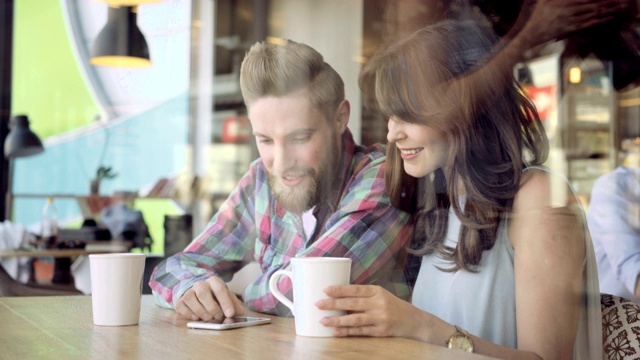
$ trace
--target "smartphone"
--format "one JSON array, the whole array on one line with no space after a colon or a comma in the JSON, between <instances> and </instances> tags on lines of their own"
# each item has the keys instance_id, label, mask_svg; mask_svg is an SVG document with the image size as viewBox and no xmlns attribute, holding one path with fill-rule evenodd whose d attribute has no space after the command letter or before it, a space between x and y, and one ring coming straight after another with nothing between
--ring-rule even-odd
<instances>
[{"instance_id":1,"label":"smartphone","mask_svg":"<svg viewBox=\"0 0 640 360\"><path fill-rule=\"evenodd\" d=\"M187 323L187 327L197 329L224 330L239 328L264 324L267 324L271 322L271 318L249 317L235 317L231 318L226 318L218 320L213 319L208 321L195 321Z\"/></svg>"}]
</instances>

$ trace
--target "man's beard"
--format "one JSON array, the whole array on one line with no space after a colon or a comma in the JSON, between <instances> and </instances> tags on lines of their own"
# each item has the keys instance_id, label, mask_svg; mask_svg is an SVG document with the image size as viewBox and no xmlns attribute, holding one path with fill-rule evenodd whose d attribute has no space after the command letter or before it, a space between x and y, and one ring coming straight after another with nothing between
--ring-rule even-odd
<instances>
[{"instance_id":1,"label":"man's beard","mask_svg":"<svg viewBox=\"0 0 640 360\"><path fill-rule=\"evenodd\" d=\"M339 157L337 148L332 140L326 157L317 170L310 168L301 168L295 167L288 170L283 174L275 174L268 172L268 181L278 203L285 210L297 214L301 214L318 204L323 196L325 197L330 194L331 186L337 170ZM280 177L285 175L288 176L308 176L310 179L304 179L302 183L293 187L289 187L281 183Z\"/></svg>"}]
</instances>

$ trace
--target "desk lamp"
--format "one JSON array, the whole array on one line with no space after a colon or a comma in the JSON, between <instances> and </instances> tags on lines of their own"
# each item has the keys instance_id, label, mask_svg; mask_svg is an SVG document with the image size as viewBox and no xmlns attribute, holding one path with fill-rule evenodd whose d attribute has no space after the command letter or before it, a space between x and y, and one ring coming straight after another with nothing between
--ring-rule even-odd
<instances>
[{"instance_id":1,"label":"desk lamp","mask_svg":"<svg viewBox=\"0 0 640 360\"><path fill-rule=\"evenodd\" d=\"M24 115L18 115L11 118L9 126L10 130L4 142L4 152L5 156L9 162L8 183L6 201L6 219L10 219L11 214L12 192L13 162L13 158L32 156L43 152L44 148L41 141L37 135L30 130L28 117Z\"/></svg>"}]
</instances>

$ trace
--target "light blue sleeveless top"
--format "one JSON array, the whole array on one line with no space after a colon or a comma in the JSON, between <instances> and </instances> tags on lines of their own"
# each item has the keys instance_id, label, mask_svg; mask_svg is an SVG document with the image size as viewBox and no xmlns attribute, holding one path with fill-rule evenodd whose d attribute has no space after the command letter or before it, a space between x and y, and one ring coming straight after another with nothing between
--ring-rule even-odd
<instances>
[{"instance_id":1,"label":"light blue sleeveless top","mask_svg":"<svg viewBox=\"0 0 640 360\"><path fill-rule=\"evenodd\" d=\"M446 269L451 267L451 263L443 260L436 254L430 254L423 257L413 293L412 303L417 307L434 315L451 324L459 326L472 334L497 344L512 348L517 348L514 262L514 250L508 239L507 216L503 216L498 228L496 241L491 249L484 252L476 273L464 271L448 272L440 271L437 266ZM583 300L577 337L574 346L574 359L602 359L602 336L599 286L593 246L585 222L585 235L586 255L583 276ZM450 208L445 244L452 247L457 245L461 222ZM545 167L531 167L542 171L549 172Z\"/></svg>"},{"instance_id":2,"label":"light blue sleeveless top","mask_svg":"<svg viewBox=\"0 0 640 360\"><path fill-rule=\"evenodd\" d=\"M503 218L499 225L495 245L489 250L484 252L476 273L464 271L448 272L441 271L437 267L446 269L452 266L451 262L446 262L435 253L424 256L414 289L412 302L416 307L429 312L451 324L457 325L475 335L500 345L517 348L515 298L514 261L513 249L507 239L506 222ZM451 247L456 247L461 223L452 209L450 209L445 244Z\"/></svg>"}]
</instances>

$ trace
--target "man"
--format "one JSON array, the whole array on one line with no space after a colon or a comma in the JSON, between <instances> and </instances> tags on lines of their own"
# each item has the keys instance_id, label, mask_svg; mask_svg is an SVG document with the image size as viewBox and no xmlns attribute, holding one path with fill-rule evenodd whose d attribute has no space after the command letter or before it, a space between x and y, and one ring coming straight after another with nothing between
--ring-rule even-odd
<instances>
[{"instance_id":1,"label":"man","mask_svg":"<svg viewBox=\"0 0 640 360\"><path fill-rule=\"evenodd\" d=\"M367 149L355 145L347 126L350 110L349 102L345 99L342 79L317 51L305 45L290 41L282 45L258 43L251 48L243 61L240 78L241 88L260 155L203 232L182 252L167 259L155 269L149 283L160 306L172 307L185 318L206 320L244 314L243 303L223 284L244 265L254 260L259 262L264 273L245 289L244 300L251 310L290 317L290 311L271 295L268 285L269 277L277 270L288 267L292 257L348 257L352 259L351 283L381 285L401 297L408 298L408 288L402 274L401 264L411 231L408 215L392 207L384 189L384 150L378 146ZM291 281L284 279L278 284L281 292L291 297Z\"/></svg>"},{"instance_id":2,"label":"man","mask_svg":"<svg viewBox=\"0 0 640 360\"><path fill-rule=\"evenodd\" d=\"M640 171L638 153L626 158L625 166L620 166L612 172L603 175L596 181L592 190L587 220L590 232L592 236L597 262L600 287L600 292L626 298L640 305ZM630 161L631 157L636 160Z\"/></svg>"}]
</instances>

